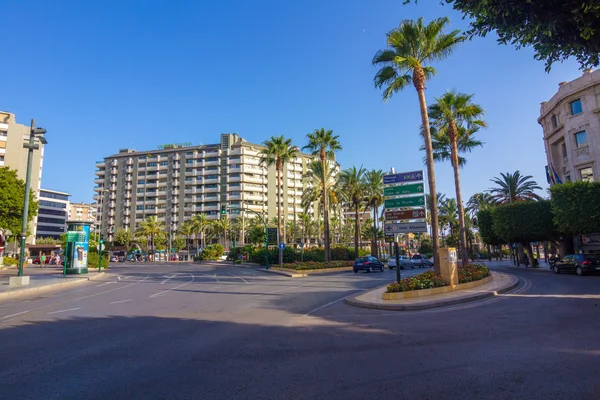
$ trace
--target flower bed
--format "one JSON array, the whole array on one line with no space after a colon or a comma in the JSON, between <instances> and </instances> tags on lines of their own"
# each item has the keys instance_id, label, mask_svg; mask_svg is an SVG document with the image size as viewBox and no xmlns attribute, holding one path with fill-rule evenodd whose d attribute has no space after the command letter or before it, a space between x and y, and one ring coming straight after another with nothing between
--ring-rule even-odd
<instances>
[{"instance_id":1,"label":"flower bed","mask_svg":"<svg viewBox=\"0 0 600 400\"><path fill-rule=\"evenodd\" d=\"M310 261L305 262L283 263L283 269L302 270L306 270L329 269L336 268L353 267L353 261L332 261L328 263L322 262Z\"/></svg>"},{"instance_id":2,"label":"flower bed","mask_svg":"<svg viewBox=\"0 0 600 400\"><path fill-rule=\"evenodd\" d=\"M474 263L466 266L458 266L458 280L459 284L464 283L476 281L483 279L491 275L488 267L482 264Z\"/></svg>"},{"instance_id":3,"label":"flower bed","mask_svg":"<svg viewBox=\"0 0 600 400\"><path fill-rule=\"evenodd\" d=\"M417 275L403 279L399 283L393 282L387 286L386 293L394 293L428 289L448 286L440 277L435 275L433 271L428 271ZM489 270L484 264L469 264L466 266L457 266L459 284L481 280L491 275Z\"/></svg>"}]
</instances>

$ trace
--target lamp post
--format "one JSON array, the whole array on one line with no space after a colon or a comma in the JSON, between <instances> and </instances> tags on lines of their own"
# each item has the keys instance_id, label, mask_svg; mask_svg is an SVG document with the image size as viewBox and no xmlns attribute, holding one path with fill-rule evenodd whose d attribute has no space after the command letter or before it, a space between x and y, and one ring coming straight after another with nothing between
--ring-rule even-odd
<instances>
[{"instance_id":1,"label":"lamp post","mask_svg":"<svg viewBox=\"0 0 600 400\"><path fill-rule=\"evenodd\" d=\"M99 197L100 203L99 222L98 243L99 257L98 272L101 272L102 262L102 251L103 245L102 226L103 204L104 199L104 195L103 194L108 192L108 190L104 189L100 191L100 199Z\"/></svg>"},{"instance_id":2,"label":"lamp post","mask_svg":"<svg viewBox=\"0 0 600 400\"><path fill-rule=\"evenodd\" d=\"M48 144L44 136L46 130L42 128L35 128L35 119L31 120L29 141L23 144L24 148L28 149L28 154L26 174L25 191L24 206L22 216L22 226L20 244L20 252L18 274L19 278L23 276L23 269L25 250L25 245L27 234L28 213L30 192L30 186L33 150L39 149L39 145L34 141L37 135L41 144Z\"/></svg>"}]
</instances>

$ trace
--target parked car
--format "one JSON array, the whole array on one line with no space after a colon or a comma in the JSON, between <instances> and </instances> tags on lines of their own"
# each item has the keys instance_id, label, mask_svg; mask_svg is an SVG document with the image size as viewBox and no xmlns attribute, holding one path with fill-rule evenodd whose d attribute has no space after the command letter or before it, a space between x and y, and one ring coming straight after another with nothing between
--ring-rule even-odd
<instances>
[{"instance_id":1,"label":"parked car","mask_svg":"<svg viewBox=\"0 0 600 400\"><path fill-rule=\"evenodd\" d=\"M110 262L117 262L119 261L117 256L116 255L112 255L110 258Z\"/></svg>"},{"instance_id":2,"label":"parked car","mask_svg":"<svg viewBox=\"0 0 600 400\"><path fill-rule=\"evenodd\" d=\"M40 264L41 262L41 260L39 256L33 260L33 264ZM48 256L46 256L45 260L45 264L49 264L50 262L50 257Z\"/></svg>"},{"instance_id":3,"label":"parked car","mask_svg":"<svg viewBox=\"0 0 600 400\"><path fill-rule=\"evenodd\" d=\"M374 257L370 256L360 257L355 260L353 267L354 273L356 273L360 270L366 270L367 272L371 272L374 270L378 270L383 273L384 269L384 264L378 259Z\"/></svg>"},{"instance_id":4,"label":"parked car","mask_svg":"<svg viewBox=\"0 0 600 400\"><path fill-rule=\"evenodd\" d=\"M412 256L411 260L415 266L420 267L418 268L429 267L433 267L433 262L425 256L420 254L416 254Z\"/></svg>"},{"instance_id":5,"label":"parked car","mask_svg":"<svg viewBox=\"0 0 600 400\"><path fill-rule=\"evenodd\" d=\"M415 266L411 259L407 256L401 255L403 256L399 256L399 260L400 266L401 269L410 268L414 269L416 267ZM388 268L391 270L396 268L396 258L397 257L393 256L388 260Z\"/></svg>"},{"instance_id":6,"label":"parked car","mask_svg":"<svg viewBox=\"0 0 600 400\"><path fill-rule=\"evenodd\" d=\"M561 260L555 263L552 270L557 274L564 272L574 272L578 275L581 276L591 272L600 272L600 257L597 255L572 254L566 256Z\"/></svg>"}]
</instances>

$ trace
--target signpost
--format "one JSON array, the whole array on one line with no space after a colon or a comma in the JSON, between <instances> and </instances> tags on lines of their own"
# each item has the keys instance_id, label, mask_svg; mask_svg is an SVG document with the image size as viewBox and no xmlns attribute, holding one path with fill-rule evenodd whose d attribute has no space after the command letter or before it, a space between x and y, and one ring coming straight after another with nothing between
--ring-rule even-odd
<instances>
[{"instance_id":1,"label":"signpost","mask_svg":"<svg viewBox=\"0 0 600 400\"><path fill-rule=\"evenodd\" d=\"M279 246L278 246L280 250L284 250L285 248L285 244L283 243L279 243Z\"/></svg>"},{"instance_id":2,"label":"signpost","mask_svg":"<svg viewBox=\"0 0 600 400\"><path fill-rule=\"evenodd\" d=\"M384 185L388 185L395 184L411 182L423 182L423 170L417 170L419 171L414 171L402 173L397 173L386 175L384 175Z\"/></svg>"},{"instance_id":3,"label":"signpost","mask_svg":"<svg viewBox=\"0 0 600 400\"><path fill-rule=\"evenodd\" d=\"M277 237L277 228L267 228L267 232L268 242L269 245L276 245L278 244Z\"/></svg>"},{"instance_id":4,"label":"signpost","mask_svg":"<svg viewBox=\"0 0 600 400\"><path fill-rule=\"evenodd\" d=\"M395 209L385 211L384 216L386 221L411 220L418 219L422 219L426 218L426 213L424 208L418 208L420 209L402 210L393 210Z\"/></svg>"},{"instance_id":5,"label":"signpost","mask_svg":"<svg viewBox=\"0 0 600 400\"><path fill-rule=\"evenodd\" d=\"M385 209L395 208L414 207L421 207L425 205L425 200L423 195L418 196L398 198L385 199L384 205Z\"/></svg>"},{"instance_id":6,"label":"signpost","mask_svg":"<svg viewBox=\"0 0 600 400\"><path fill-rule=\"evenodd\" d=\"M384 187L384 196L388 197L391 196L398 196L416 194L420 194L424 193L424 183L417 183L415 184L410 184L399 186L394 186Z\"/></svg>"},{"instance_id":7,"label":"signpost","mask_svg":"<svg viewBox=\"0 0 600 400\"><path fill-rule=\"evenodd\" d=\"M427 224L424 222L414 222L410 223L386 223L384 230L386 234L408 233L427 232Z\"/></svg>"}]
</instances>

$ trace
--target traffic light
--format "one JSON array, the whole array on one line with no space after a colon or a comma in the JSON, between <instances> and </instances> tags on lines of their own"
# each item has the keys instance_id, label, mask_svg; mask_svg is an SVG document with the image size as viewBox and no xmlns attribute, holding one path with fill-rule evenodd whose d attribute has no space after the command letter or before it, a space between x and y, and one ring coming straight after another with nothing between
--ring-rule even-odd
<instances>
[{"instance_id":1,"label":"traffic light","mask_svg":"<svg viewBox=\"0 0 600 400\"><path fill-rule=\"evenodd\" d=\"M223 205L221 207L221 215L226 215L226 207L227 206Z\"/></svg>"},{"instance_id":2,"label":"traffic light","mask_svg":"<svg viewBox=\"0 0 600 400\"><path fill-rule=\"evenodd\" d=\"M102 244L104 243L103 238L102 240L101 238L99 243Z\"/></svg>"}]
</instances>

